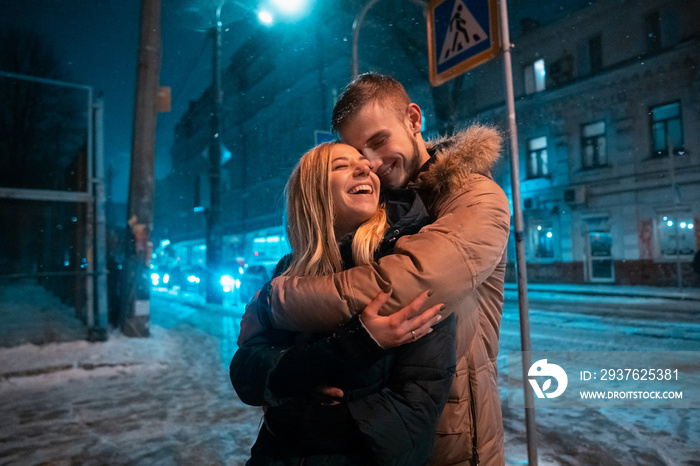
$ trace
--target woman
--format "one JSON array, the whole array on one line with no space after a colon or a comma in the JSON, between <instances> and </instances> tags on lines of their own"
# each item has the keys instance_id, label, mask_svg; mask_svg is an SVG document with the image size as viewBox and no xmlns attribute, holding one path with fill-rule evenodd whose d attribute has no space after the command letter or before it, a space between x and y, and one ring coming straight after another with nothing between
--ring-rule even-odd
<instances>
[{"instance_id":1,"label":"woman","mask_svg":"<svg viewBox=\"0 0 700 466\"><path fill-rule=\"evenodd\" d=\"M433 432L448 395L455 364L454 343L454 316L447 318L430 332L431 316L438 310L436 306L415 319L427 324L416 324L413 336L415 342L390 350L383 350L371 337L378 307L390 297L390 292L380 295L364 312L331 335L302 335L284 331L268 330L247 341L237 352L231 363L231 381L241 399L248 404L265 406L264 425L252 450L250 465L323 464L369 465L374 464L418 465L427 463L431 453ZM387 211L379 206L379 181L364 157L352 147L328 142L316 147L303 156L290 177L287 187L287 226L292 254L281 261L276 272L299 277L328 274L356 265L368 263L381 255L390 253L398 236L417 232L428 220L424 206L418 197L409 193L400 220L388 218L391 230L387 233ZM423 292L412 305L416 312L428 295Z\"/></svg>"}]
</instances>

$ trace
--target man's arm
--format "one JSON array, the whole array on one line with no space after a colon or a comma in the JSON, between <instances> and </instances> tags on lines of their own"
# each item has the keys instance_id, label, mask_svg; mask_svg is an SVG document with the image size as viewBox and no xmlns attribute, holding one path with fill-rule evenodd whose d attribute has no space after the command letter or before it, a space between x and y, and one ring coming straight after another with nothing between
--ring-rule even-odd
<instances>
[{"instance_id":1,"label":"man's arm","mask_svg":"<svg viewBox=\"0 0 700 466\"><path fill-rule=\"evenodd\" d=\"M279 277L273 281L271 292L265 301L267 305L261 312L267 312L270 321L275 328L302 331L329 331L361 312L380 291L390 286L393 290L392 298L381 310L389 315L411 302L418 290L433 290L426 307L444 302L449 312L454 309L454 304L470 293L488 277L499 263L506 249L510 222L509 202L502 190L493 180L481 175L471 175L461 190L439 205L436 222L424 227L419 233L398 239L394 254L386 256L371 265L357 267L325 277Z\"/></svg>"}]
</instances>

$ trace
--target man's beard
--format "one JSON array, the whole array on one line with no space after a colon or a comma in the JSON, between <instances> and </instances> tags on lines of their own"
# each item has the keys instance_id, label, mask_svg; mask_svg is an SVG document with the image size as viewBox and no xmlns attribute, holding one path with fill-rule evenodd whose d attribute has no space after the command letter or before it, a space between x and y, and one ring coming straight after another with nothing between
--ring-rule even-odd
<instances>
[{"instance_id":1,"label":"man's beard","mask_svg":"<svg viewBox=\"0 0 700 466\"><path fill-rule=\"evenodd\" d=\"M413 151L411 159L409 164L406 170L406 178L402 184L404 188L409 182L415 181L419 173L421 167L420 158L421 160L419 147L415 137L412 136Z\"/></svg>"}]
</instances>

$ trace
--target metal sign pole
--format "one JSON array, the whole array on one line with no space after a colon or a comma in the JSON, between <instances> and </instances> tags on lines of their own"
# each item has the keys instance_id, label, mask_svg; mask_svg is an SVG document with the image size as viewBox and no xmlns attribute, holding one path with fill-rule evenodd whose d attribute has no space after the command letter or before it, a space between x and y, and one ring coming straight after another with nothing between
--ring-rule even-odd
<instances>
[{"instance_id":1,"label":"metal sign pole","mask_svg":"<svg viewBox=\"0 0 700 466\"><path fill-rule=\"evenodd\" d=\"M509 35L508 17L506 0L500 0L500 19L507 103L510 147L510 157L512 192L514 225L515 231L517 282L518 288L523 376L523 384L525 400L525 406L528 460L530 466L537 466L537 457L534 402L533 393L530 384L526 383L529 369L532 364L530 352L530 336L527 289L527 275L524 245L524 224L521 201L520 188L518 146L511 58L511 46Z\"/></svg>"}]
</instances>

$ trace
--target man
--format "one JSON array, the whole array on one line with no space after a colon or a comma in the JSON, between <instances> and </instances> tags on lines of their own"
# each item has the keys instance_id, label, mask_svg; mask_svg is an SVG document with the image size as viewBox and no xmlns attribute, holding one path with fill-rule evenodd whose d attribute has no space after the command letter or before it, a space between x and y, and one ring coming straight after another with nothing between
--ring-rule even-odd
<instances>
[{"instance_id":1,"label":"man","mask_svg":"<svg viewBox=\"0 0 700 466\"><path fill-rule=\"evenodd\" d=\"M496 377L496 360L502 307L506 249L510 217L508 201L502 190L488 175L498 156L501 138L494 130L478 126L435 144L426 144L421 135L422 115L419 106L411 102L403 87L394 78L366 73L350 83L334 108L333 127L343 141L359 150L369 160L383 187L416 189L428 207L433 223L424 227L419 233L398 239L393 253L370 266L363 266L325 277L277 277L258 299L258 317L263 325L294 331L328 332L360 312L383 290L391 288L394 293L382 310L390 315L411 302L419 290L433 290L426 307L441 303L457 316L457 370L448 402L439 423L431 463L437 465L470 464L504 464L502 417ZM372 334L383 347L392 346L391 341L407 341L397 332L393 339ZM395 330L403 327L391 324Z\"/></svg>"}]
</instances>

